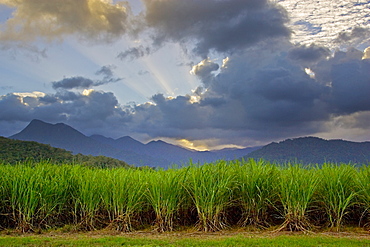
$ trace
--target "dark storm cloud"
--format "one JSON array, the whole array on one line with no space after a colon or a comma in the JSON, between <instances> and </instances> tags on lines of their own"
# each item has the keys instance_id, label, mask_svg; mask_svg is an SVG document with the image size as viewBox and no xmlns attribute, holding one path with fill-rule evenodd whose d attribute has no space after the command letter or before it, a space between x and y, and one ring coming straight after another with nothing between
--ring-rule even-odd
<instances>
[{"instance_id":1,"label":"dark storm cloud","mask_svg":"<svg viewBox=\"0 0 370 247\"><path fill-rule=\"evenodd\" d=\"M287 47L279 51L270 52L267 48L231 55L226 66L220 66L215 74L216 66L207 60L199 64L206 67L195 67L198 75L204 69L201 79L205 81L203 87L199 87L190 95L178 96L174 98L166 97L162 94L156 94L151 99L151 103L121 107L113 93L90 90L83 94L60 89L54 94L33 97L29 95L23 96L11 94L0 97L0 109L7 109L0 112L0 121L29 121L34 118L52 122L64 122L91 134L98 133L113 134L117 137L134 133L144 135L149 138L164 137L195 140L212 138L219 144L235 143L241 145L246 145L260 141L269 141L319 133L327 130L327 126L335 118L348 128L367 129L370 109L370 103L368 95L370 91L370 59L362 59L363 52L353 49L346 51L338 51L329 59L323 56L316 62L311 63L315 78L306 74L304 61L289 59L288 51L294 47Z\"/></svg>"},{"instance_id":2,"label":"dark storm cloud","mask_svg":"<svg viewBox=\"0 0 370 247\"><path fill-rule=\"evenodd\" d=\"M287 19L285 11L268 1L264 0L238 0L218 1L214 0L206 1L199 1L193 0L189 1L175 0L166 1L154 0L145 0L146 12L145 18L148 26L154 29L154 43L158 45L166 41L171 41L183 43L189 41L195 41L195 53L204 57L212 50L219 52L231 52L251 46L261 41L272 38L290 37L290 30L285 26Z\"/></svg>"},{"instance_id":3,"label":"dark storm cloud","mask_svg":"<svg viewBox=\"0 0 370 247\"><path fill-rule=\"evenodd\" d=\"M323 60L315 65L312 69L315 71L316 79L323 84L329 84L330 96L327 100L331 107L330 112L337 115L346 115L348 114L365 112L370 110L370 100L369 96L370 88L370 60L366 59L362 59L364 53L358 50L352 48L345 51L338 51L329 59Z\"/></svg>"},{"instance_id":4,"label":"dark storm cloud","mask_svg":"<svg viewBox=\"0 0 370 247\"><path fill-rule=\"evenodd\" d=\"M179 96L175 98L167 98L160 94L153 96L152 100L156 104L147 104L138 106L129 124L135 131L145 133L153 137L161 136L194 139L206 138L210 136L226 143L231 142L242 144L246 140L269 140L315 134L326 130L326 123L330 122L333 116L340 116L344 119L351 118L350 114L356 114L356 124L351 125L363 128L368 128L367 124L358 122L368 118L366 112L370 111L370 103L368 95L370 87L369 61L361 59L363 53L357 50L351 49L346 52L338 52L328 60L325 56L318 56L315 63L311 59L312 68L317 74L317 78L311 78L305 71L305 60L295 60L289 59L286 50L272 53L262 48L258 54L260 58L268 57L261 62L255 60L255 55L249 52L231 56L226 67L222 67L219 75L212 74L213 70L209 70L203 78L205 88L199 88L194 92L194 96L198 97L198 102L192 102L191 96Z\"/></svg>"},{"instance_id":5,"label":"dark storm cloud","mask_svg":"<svg viewBox=\"0 0 370 247\"><path fill-rule=\"evenodd\" d=\"M83 94L65 91L54 94L50 94L43 96L26 96L10 94L0 97L0 106L2 110L0 112L0 122L5 123L28 122L34 119L39 119L51 122L63 122L87 130L96 126L107 126L107 129L117 125L123 126L125 121L124 116L127 114L125 109L121 109L115 96L109 92L103 92L91 90L87 94Z\"/></svg>"},{"instance_id":6,"label":"dark storm cloud","mask_svg":"<svg viewBox=\"0 0 370 247\"><path fill-rule=\"evenodd\" d=\"M337 114L348 114L363 111L370 111L370 60L366 59L362 60L358 59L351 59L351 60L339 63L332 64L331 74L332 82L332 104Z\"/></svg>"},{"instance_id":7,"label":"dark storm cloud","mask_svg":"<svg viewBox=\"0 0 370 247\"><path fill-rule=\"evenodd\" d=\"M6 94L8 95L1 96L0 99L0 109L1 107L0 116L0 120L3 121L27 121L27 117L29 114L28 110L21 101L21 97L13 94Z\"/></svg>"},{"instance_id":8,"label":"dark storm cloud","mask_svg":"<svg viewBox=\"0 0 370 247\"><path fill-rule=\"evenodd\" d=\"M308 62L308 63L312 62L316 62L331 55L330 49L312 44L308 46L305 46L305 45L292 48L289 52L289 58L296 60L299 60L303 62Z\"/></svg>"},{"instance_id":9,"label":"dark storm cloud","mask_svg":"<svg viewBox=\"0 0 370 247\"><path fill-rule=\"evenodd\" d=\"M209 101L222 98L225 103L217 107L213 106L218 112L209 119L214 126L220 128L264 130L266 132L272 132L284 126L307 126L310 122L324 120L327 118L327 114L320 112L319 104L321 97L327 93L327 89L311 78L304 72L302 68L291 63L282 54L276 54L274 60L267 65L255 67L251 58L247 54L245 55L232 57L229 62L227 68L223 69L219 75L214 78L207 91L203 96L203 101Z\"/></svg>"}]
</instances>

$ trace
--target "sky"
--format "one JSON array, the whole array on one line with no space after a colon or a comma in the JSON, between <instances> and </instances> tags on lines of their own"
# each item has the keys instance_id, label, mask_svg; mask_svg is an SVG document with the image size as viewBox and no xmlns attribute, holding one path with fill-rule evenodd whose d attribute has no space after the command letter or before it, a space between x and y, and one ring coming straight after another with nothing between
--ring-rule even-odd
<instances>
[{"instance_id":1,"label":"sky","mask_svg":"<svg viewBox=\"0 0 370 247\"><path fill-rule=\"evenodd\" d=\"M51 123L66 123L87 135L98 134L114 138L128 135L140 141L161 140L199 150L209 150L230 147L244 147L264 145L270 142L305 136L315 136L327 139L342 139L354 141L370 141L370 47L370 0L319 0L312 4L312 0L140 0L119 1L98 0L0 0L0 135L7 137L20 131L34 118Z\"/></svg>"}]
</instances>

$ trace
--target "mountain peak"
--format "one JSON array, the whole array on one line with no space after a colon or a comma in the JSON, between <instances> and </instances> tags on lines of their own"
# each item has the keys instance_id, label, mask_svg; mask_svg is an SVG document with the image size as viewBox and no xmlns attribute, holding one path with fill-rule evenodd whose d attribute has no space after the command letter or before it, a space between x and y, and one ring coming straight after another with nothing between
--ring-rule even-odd
<instances>
[{"instance_id":1,"label":"mountain peak","mask_svg":"<svg viewBox=\"0 0 370 247\"><path fill-rule=\"evenodd\" d=\"M25 129L30 128L68 128L73 129L73 128L63 123L58 123L54 124L48 123L38 119L33 119L28 125Z\"/></svg>"},{"instance_id":2,"label":"mountain peak","mask_svg":"<svg viewBox=\"0 0 370 247\"><path fill-rule=\"evenodd\" d=\"M37 119L32 119L34 120L31 120L29 124L31 125L32 124L41 124L39 123L43 124L47 124L47 123L41 120Z\"/></svg>"},{"instance_id":3,"label":"mountain peak","mask_svg":"<svg viewBox=\"0 0 370 247\"><path fill-rule=\"evenodd\" d=\"M9 138L27 141L34 141L50 145L53 144L55 145L53 146L67 149L68 145L72 144L77 145L82 145L80 141L85 142L87 137L80 132L70 126L63 123L52 124L44 122L38 119L34 119L20 132L16 134L9 137Z\"/></svg>"}]
</instances>

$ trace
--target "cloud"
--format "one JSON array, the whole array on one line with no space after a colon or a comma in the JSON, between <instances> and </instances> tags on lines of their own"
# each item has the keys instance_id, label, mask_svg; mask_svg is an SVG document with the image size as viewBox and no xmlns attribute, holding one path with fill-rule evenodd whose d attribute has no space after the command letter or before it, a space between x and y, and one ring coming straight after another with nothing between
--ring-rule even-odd
<instances>
[{"instance_id":1,"label":"cloud","mask_svg":"<svg viewBox=\"0 0 370 247\"><path fill-rule=\"evenodd\" d=\"M327 126L332 126L340 115L342 120L356 115L356 124L351 131L370 130L364 121L369 118L370 104L368 94L370 90L369 60L362 60L363 53L357 50L337 51L333 57L319 56L311 61L312 69L317 74L317 78L311 78L305 71L305 60L293 60L288 58L288 54L285 49L271 53L266 49L260 49L258 53L260 57L269 56L263 63L256 62L254 52L246 52L230 56L227 67L221 68L219 73L211 78L203 77L206 89L199 88L193 93L198 101L193 101L191 96L179 96L175 98L166 98L161 93L152 97L153 104L146 104L137 106L131 119L127 124L133 131L145 133L152 137L159 137L182 138L190 140L214 138L218 144L235 143L241 145L307 135L332 131ZM196 69L202 72L202 67L197 65ZM212 63L207 59L203 64ZM325 75L321 72L320 68L324 68Z\"/></svg>"},{"instance_id":2,"label":"cloud","mask_svg":"<svg viewBox=\"0 0 370 247\"><path fill-rule=\"evenodd\" d=\"M130 10L126 4L121 2L113 4L111 1L97 0L66 0L62 1L56 0L43 1L35 0L19 0L15 1L1 0L0 3L14 9L13 16L1 27L0 40L4 45L18 45L31 43L40 39L48 42L62 39L67 35L75 35L86 41L93 42L110 42L115 40L127 32L131 27L130 14Z\"/></svg>"},{"instance_id":3,"label":"cloud","mask_svg":"<svg viewBox=\"0 0 370 247\"><path fill-rule=\"evenodd\" d=\"M143 46L129 48L118 55L119 59L136 59L150 54L155 48L168 42L173 42L192 47L193 55L200 55L202 61L192 66L191 73L201 81L201 85L189 94L170 97L160 93L153 95L148 103L121 106L113 93L93 90L92 87L120 80L114 77L114 65L103 66L96 73L101 79L91 79L80 76L70 77L52 83L56 94L8 94L0 97L0 119L1 123L26 122L36 118L52 122L65 122L89 134L102 134L115 137L126 135L140 135L149 138L167 138L193 140L206 140L214 145L228 144L247 145L254 145L275 140L307 135L330 133L339 134L341 129L348 133L370 133L368 122L370 114L370 101L368 95L370 91L370 64L368 48L365 53L354 48L332 52L325 47L313 44L301 46L289 43L290 31L286 26L287 18L286 12L267 0L186 1L176 0L144 0L146 11L140 15L146 19L142 25L150 30L142 35L150 34L153 42L153 47ZM364 30L354 29L349 33L339 35L341 42L351 42L359 38L368 36ZM98 38L106 35L109 30L95 33ZM95 34L84 31L79 35L86 37ZM127 29L118 29L117 35L123 35ZM102 1L82 1L74 4L93 2L97 4ZM110 6L114 9L116 5L105 2L102 6ZM221 64L222 55L227 56ZM211 58L217 53L218 59ZM129 17L122 16L121 21ZM307 75L307 69L313 73ZM46 11L41 7L41 13ZM79 92L75 89L85 89ZM75 33L71 31L63 34Z\"/></svg>"},{"instance_id":4,"label":"cloud","mask_svg":"<svg viewBox=\"0 0 370 247\"><path fill-rule=\"evenodd\" d=\"M41 94L28 95L11 93L0 97L0 106L5 110L0 112L0 121L3 126L21 122L28 122L35 118L54 123L59 122L63 122L88 131L98 126L105 126L106 129L113 128L117 125L124 126L124 120L125 110L121 109L116 98L113 93L90 90L83 93L76 93L68 91L58 92L55 94L39 95Z\"/></svg>"},{"instance_id":5,"label":"cloud","mask_svg":"<svg viewBox=\"0 0 370 247\"><path fill-rule=\"evenodd\" d=\"M331 51L327 48L319 46L314 45L316 44L312 44L308 46L305 45L299 46L292 48L289 52L289 58L303 62L307 62L308 63L312 62L316 62L321 59L328 57L331 55Z\"/></svg>"},{"instance_id":6,"label":"cloud","mask_svg":"<svg viewBox=\"0 0 370 247\"><path fill-rule=\"evenodd\" d=\"M113 71L116 67L113 65L107 65L109 66L104 66L94 74L99 75L104 75L104 78L112 78L113 76Z\"/></svg>"},{"instance_id":7,"label":"cloud","mask_svg":"<svg viewBox=\"0 0 370 247\"><path fill-rule=\"evenodd\" d=\"M54 94L8 94L0 98L0 107L7 110L0 112L0 122L10 125L11 121L25 122L37 117L45 121L67 123L87 134L102 134L115 137L130 135L145 137L146 139L163 138L194 140L204 140L215 146L228 144L245 145L260 145L271 141L307 135L318 135L328 138L328 132L338 139L351 134L357 138L370 138L368 122L370 114L370 103L368 95L370 88L370 63L368 59L362 59L364 53L355 49L344 51L338 51L329 58L322 56L310 64L315 77L310 77L305 71L305 60L292 60L287 52L297 47L292 46L279 50L272 51L264 47L229 56L227 66L219 67L215 75L216 63L208 59L195 66L194 71L199 75L213 75L200 77L204 87L198 87L192 94L173 97L157 94L152 97L150 102L144 104L120 106L113 93L98 91L91 89L79 93L66 90L58 91Z\"/></svg>"},{"instance_id":8,"label":"cloud","mask_svg":"<svg viewBox=\"0 0 370 247\"><path fill-rule=\"evenodd\" d=\"M364 54L362 58L363 59L370 59L370 47L368 47L364 50Z\"/></svg>"},{"instance_id":9,"label":"cloud","mask_svg":"<svg viewBox=\"0 0 370 247\"><path fill-rule=\"evenodd\" d=\"M215 63L208 58L201 61L201 62L196 65L192 66L192 71L191 69L190 73L197 76L204 82L210 80L214 75L211 73L218 70L220 66L216 63Z\"/></svg>"},{"instance_id":10,"label":"cloud","mask_svg":"<svg viewBox=\"0 0 370 247\"><path fill-rule=\"evenodd\" d=\"M116 82L122 80L122 78L114 78L113 68L114 70L116 66L110 65L106 66L104 66L94 74L99 75L103 75L103 79L101 80L93 80L80 76L65 78L59 81L52 82L52 87L55 89L87 89L96 86L104 85L109 83Z\"/></svg>"},{"instance_id":11,"label":"cloud","mask_svg":"<svg viewBox=\"0 0 370 247\"><path fill-rule=\"evenodd\" d=\"M145 75L150 74L150 72L146 70L140 70L137 74L141 76Z\"/></svg>"},{"instance_id":12,"label":"cloud","mask_svg":"<svg viewBox=\"0 0 370 247\"><path fill-rule=\"evenodd\" d=\"M79 76L75 77L65 78L63 80L52 82L52 87L55 89L64 89L83 88L88 88L92 87L95 83L93 80L89 79Z\"/></svg>"},{"instance_id":13,"label":"cloud","mask_svg":"<svg viewBox=\"0 0 370 247\"><path fill-rule=\"evenodd\" d=\"M103 80L101 80L95 83L96 85L100 85L107 84L113 82L117 82L123 79L121 78L116 78L115 79L113 70L116 69L116 66L112 65L107 65L109 66L104 66L94 74L99 75L104 75Z\"/></svg>"},{"instance_id":14,"label":"cloud","mask_svg":"<svg viewBox=\"0 0 370 247\"><path fill-rule=\"evenodd\" d=\"M1 96L0 99L0 106L2 110L1 112L0 110L0 117L1 121L26 121L28 120L27 116L29 115L29 112L27 108L23 102L22 104L22 97L14 94L6 94L8 95Z\"/></svg>"},{"instance_id":15,"label":"cloud","mask_svg":"<svg viewBox=\"0 0 370 247\"><path fill-rule=\"evenodd\" d=\"M226 1L218 1L214 0L206 1L191 1L171 0L167 1L155 0L144 0L146 8L145 18L147 26L153 29L154 44L158 45L168 41L184 43L191 40L195 45L194 52L206 58L210 51L228 53L251 46L259 42L275 38L290 37L290 31L285 25L288 20L286 13L283 9L266 0L254 0L246 1L242 0Z\"/></svg>"},{"instance_id":16,"label":"cloud","mask_svg":"<svg viewBox=\"0 0 370 247\"><path fill-rule=\"evenodd\" d=\"M368 11L370 6L370 2L366 0L361 1L353 0L343 1L323 0L312 2L312 0L282 0L278 3L285 8L289 14L290 21L289 26L293 29L292 42L295 43L306 44L308 45L312 43L334 49L342 45L344 49L346 45L350 45L354 46L368 40L368 34L361 42L361 39L355 39L350 42L343 42L343 38L346 39L350 36L354 38L351 33L353 32L356 37L356 29L361 28L369 28L370 21L370 16Z\"/></svg>"},{"instance_id":17,"label":"cloud","mask_svg":"<svg viewBox=\"0 0 370 247\"><path fill-rule=\"evenodd\" d=\"M346 31L340 32L338 36L334 41L334 42L339 43L345 43L353 45L363 42L370 34L370 30L369 28L361 27L357 27L359 26L355 27L350 31Z\"/></svg>"},{"instance_id":18,"label":"cloud","mask_svg":"<svg viewBox=\"0 0 370 247\"><path fill-rule=\"evenodd\" d=\"M331 72L332 74L332 103L335 107L338 113L344 113L349 114L361 111L370 111L370 99L369 95L370 89L370 61L366 59L362 60L351 60L346 62L333 64Z\"/></svg>"},{"instance_id":19,"label":"cloud","mask_svg":"<svg viewBox=\"0 0 370 247\"><path fill-rule=\"evenodd\" d=\"M151 51L151 48L149 47L140 46L136 47L133 47L121 52L117 55L117 58L124 60L128 58L131 60L137 59L146 55L149 55Z\"/></svg>"}]
</instances>

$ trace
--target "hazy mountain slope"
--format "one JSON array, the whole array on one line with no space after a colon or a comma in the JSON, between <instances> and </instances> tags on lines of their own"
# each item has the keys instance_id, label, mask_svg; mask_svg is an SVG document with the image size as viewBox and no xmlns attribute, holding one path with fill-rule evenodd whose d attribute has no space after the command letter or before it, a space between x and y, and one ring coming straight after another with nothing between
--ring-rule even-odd
<instances>
[{"instance_id":1,"label":"hazy mountain slope","mask_svg":"<svg viewBox=\"0 0 370 247\"><path fill-rule=\"evenodd\" d=\"M126 136L116 139L110 138L100 135L93 135L89 137L91 138L105 144L107 144L117 149L130 151L138 153L141 153L144 148L145 150L145 144L142 143L128 136Z\"/></svg>"},{"instance_id":2,"label":"hazy mountain slope","mask_svg":"<svg viewBox=\"0 0 370 247\"><path fill-rule=\"evenodd\" d=\"M306 164L321 164L326 162L345 163L354 163L367 164L370 160L370 142L353 142L341 140L326 140L315 137L301 137L303 138L290 139L277 143L274 142L267 145L258 150L254 151L243 157L245 159L251 158L258 159L262 158L269 161L284 163L290 161L297 161Z\"/></svg>"},{"instance_id":3,"label":"hazy mountain slope","mask_svg":"<svg viewBox=\"0 0 370 247\"><path fill-rule=\"evenodd\" d=\"M0 137L0 163L9 164L16 164L19 162L31 161L38 162L42 161L49 160L54 163L62 164L69 163L75 163L89 166L108 167L132 167L123 161L109 157L103 156L94 156L90 155L88 156L80 154L73 156L71 152L64 149L52 147L48 144L44 144L33 141L24 141L11 139L3 137Z\"/></svg>"},{"instance_id":4,"label":"hazy mountain slope","mask_svg":"<svg viewBox=\"0 0 370 247\"><path fill-rule=\"evenodd\" d=\"M41 143L48 144L54 147L62 148L71 151L75 154L79 153L87 155L101 155L118 159L123 160L128 163L138 166L143 166L168 167L174 164L180 165L187 163L191 160L194 162L212 162L220 159L231 160L247 154L254 148L238 149L228 149L213 151L201 152L184 148L161 141L154 141L144 144L128 136L115 139L110 138L99 135L93 135L88 137L75 129L63 123L52 124L37 120L32 120L28 126L24 129L10 138L19 140L34 141Z\"/></svg>"},{"instance_id":5,"label":"hazy mountain slope","mask_svg":"<svg viewBox=\"0 0 370 247\"><path fill-rule=\"evenodd\" d=\"M38 120L32 120L28 126L20 132L8 138L29 141L34 141L45 144L48 144L54 147L61 148L71 151L75 154L80 153L86 155L95 155L93 156L101 155L118 159L137 166L156 166L167 167L169 162L165 160L152 158L146 155L140 155L134 152L127 151L118 149L111 146L88 137L71 127L62 123L55 124L51 124Z\"/></svg>"}]
</instances>

